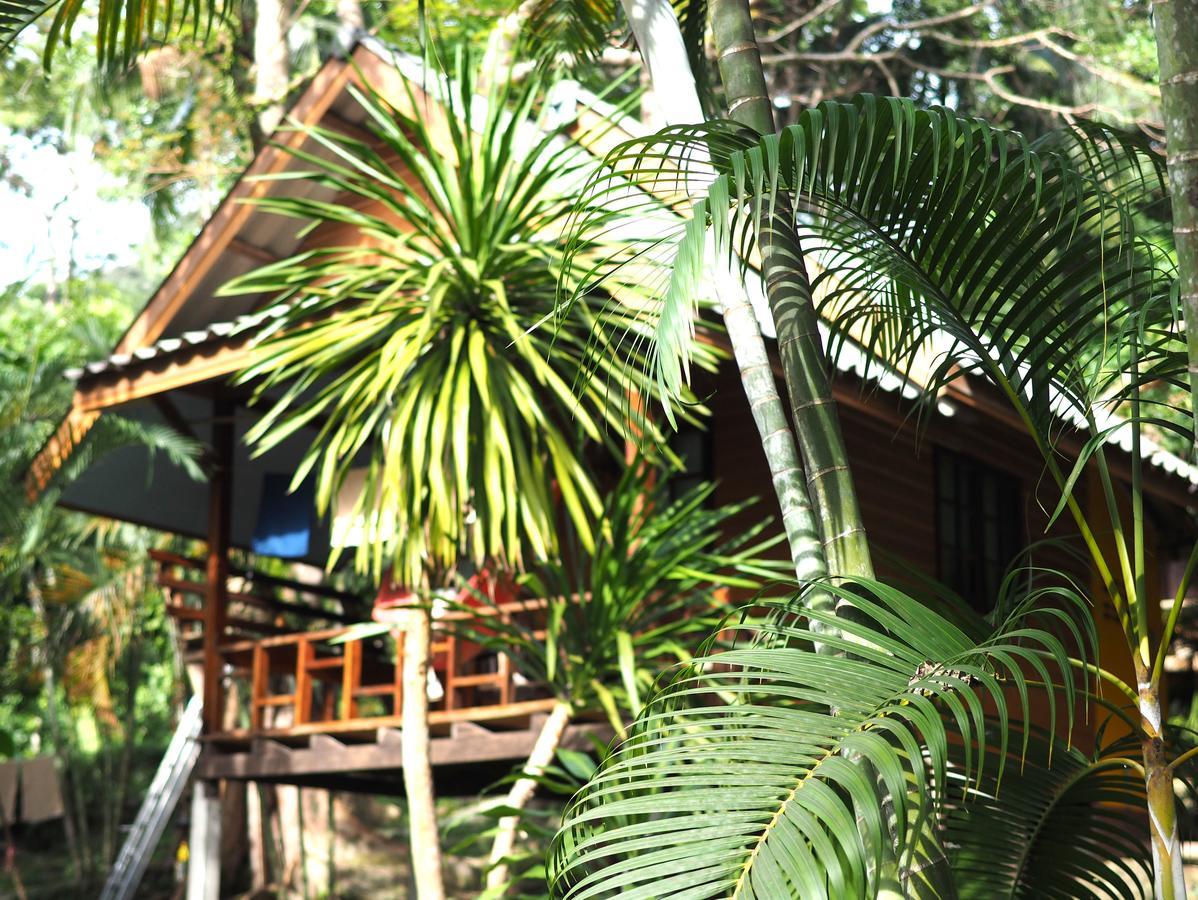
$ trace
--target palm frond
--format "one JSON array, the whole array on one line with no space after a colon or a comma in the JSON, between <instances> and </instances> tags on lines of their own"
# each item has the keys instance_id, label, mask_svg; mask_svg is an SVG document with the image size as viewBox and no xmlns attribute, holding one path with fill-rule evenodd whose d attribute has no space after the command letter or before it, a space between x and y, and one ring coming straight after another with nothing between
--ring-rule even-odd
<instances>
[{"instance_id":1,"label":"palm frond","mask_svg":"<svg viewBox=\"0 0 1198 900\"><path fill-rule=\"evenodd\" d=\"M779 135L759 137L729 122L668 130L615 148L584 194L573 233L585 236L601 224L590 217L635 186L646 192L632 207L646 207L648 194L671 194L678 220L640 248L673 261L671 276L659 284L652 315L690 319L711 253L751 260L756 249L754 219L784 197L798 215L791 235L814 266L812 292L837 337L828 352L855 344L908 379L930 399L965 370L993 381L1046 440L1061 415L1083 426L1149 380L1179 381L1184 371L1178 325L1170 300L1172 265L1167 251L1137 232L1136 210L1161 192L1160 159L1111 130L1075 129L1032 146L1018 135L943 109L920 110L906 100L865 96L852 103L825 103L804 113ZM675 327L653 355L660 392L665 397L681 382L689 347ZM617 273L635 257L629 250L595 267L575 298ZM720 176L685 161L709 158ZM1127 349L1135 344L1135 374Z\"/></svg>"},{"instance_id":2,"label":"palm frond","mask_svg":"<svg viewBox=\"0 0 1198 900\"><path fill-rule=\"evenodd\" d=\"M627 740L617 748L571 805L549 860L555 895L580 900L597 897L684 897L841 898L873 895L879 887L880 849L893 839L900 865L908 868L920 842L908 838L924 831L945 801L952 740L965 746L960 777L969 784L1008 773L1007 756L1022 757L1027 746L1011 745L1010 721L1027 722L1031 695L1039 685L1060 684L1060 691L1045 689L1051 729L1070 730L1078 688L1059 628L1082 650L1095 647L1095 636L1082 599L1062 588L1056 607L1023 605L980 642L914 599L874 581L854 580L843 585L817 585L855 608L851 618L804 607L803 597L773 607L771 616L742 623L742 645L721 653L702 652L641 712ZM996 709L1001 726L989 748L985 707ZM893 803L894 834L876 794L879 784ZM816 641L845 655L815 652Z\"/></svg>"},{"instance_id":3,"label":"palm frond","mask_svg":"<svg viewBox=\"0 0 1198 900\"><path fill-rule=\"evenodd\" d=\"M54 0L1 0L0 5L0 54L7 52L20 34L54 5Z\"/></svg>"},{"instance_id":4,"label":"palm frond","mask_svg":"<svg viewBox=\"0 0 1198 900\"><path fill-rule=\"evenodd\" d=\"M422 104L407 85L410 112L402 112L373 90L355 91L373 141L314 127L307 131L320 153L290 150L307 167L300 177L338 192L331 202L284 196L261 201L262 209L301 220L308 231L321 224L347 226L355 235L349 245L311 249L226 284L224 294L275 292L286 311L243 380L258 379L259 397L283 389L250 437L262 452L306 424L319 422L318 433L295 478L314 477L321 509L328 509L352 466L367 471L356 511L368 531L356 561L376 570L394 560L403 578L456 561L460 555L512 564L552 557L557 544L557 493L588 547L594 539L588 527L602 505L583 446L615 445L628 429L628 402L644 388L604 335L628 315L606 297L578 305L557 331L541 327L553 316L558 278L571 281L587 256L565 259L559 243L589 160L553 129L538 126L545 79L497 80L486 98L474 95L473 61L459 53L450 78L439 80L446 127L440 131L418 112ZM592 350L607 361L583 379L583 358ZM697 404L681 413L692 418L703 411Z\"/></svg>"},{"instance_id":5,"label":"palm frond","mask_svg":"<svg viewBox=\"0 0 1198 900\"><path fill-rule=\"evenodd\" d=\"M946 842L952 849L952 867L961 900L1102 897L1148 900L1152 895L1152 861L1147 829L1143 820L1145 794L1143 778L1137 770L1139 750L1134 741L1120 741L1087 754L1040 730L1033 730L1023 760L1010 762L1014 772L999 785L993 773L967 786L946 817Z\"/></svg>"},{"instance_id":6,"label":"palm frond","mask_svg":"<svg viewBox=\"0 0 1198 900\"><path fill-rule=\"evenodd\" d=\"M530 54L550 64L564 59L574 60L575 64L594 61L609 42L617 17L618 4L613 0L526 0L528 4L524 37Z\"/></svg>"}]
</instances>

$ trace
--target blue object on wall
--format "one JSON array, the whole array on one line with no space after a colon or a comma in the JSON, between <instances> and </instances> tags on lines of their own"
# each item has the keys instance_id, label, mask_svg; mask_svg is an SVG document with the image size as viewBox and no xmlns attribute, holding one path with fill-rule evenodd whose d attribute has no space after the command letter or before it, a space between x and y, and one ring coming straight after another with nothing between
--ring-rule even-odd
<instances>
[{"instance_id":1,"label":"blue object on wall","mask_svg":"<svg viewBox=\"0 0 1198 900\"><path fill-rule=\"evenodd\" d=\"M252 550L256 553L286 559L297 559L307 557L310 547L314 516L314 492L312 482L308 479L293 492L287 492L292 475L281 473L267 473L263 480L257 520L251 543Z\"/></svg>"}]
</instances>

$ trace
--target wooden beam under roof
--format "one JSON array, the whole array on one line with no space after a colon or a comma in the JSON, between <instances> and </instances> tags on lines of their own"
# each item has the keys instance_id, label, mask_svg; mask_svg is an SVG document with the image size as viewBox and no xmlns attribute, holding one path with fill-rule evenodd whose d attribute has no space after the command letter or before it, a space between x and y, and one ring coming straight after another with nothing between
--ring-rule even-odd
<instances>
[{"instance_id":1,"label":"wooden beam under roof","mask_svg":"<svg viewBox=\"0 0 1198 900\"><path fill-rule=\"evenodd\" d=\"M86 412L96 412L136 400L233 374L249 364L254 353L247 337L238 343L224 343L207 353L197 351L197 355L186 359L171 362L160 368L133 368L129 371L120 370L89 380L76 389L73 404L74 408Z\"/></svg>"},{"instance_id":2,"label":"wooden beam under roof","mask_svg":"<svg viewBox=\"0 0 1198 900\"><path fill-rule=\"evenodd\" d=\"M280 257L265 248L234 236L229 242L228 249L241 256L252 259L265 264L270 264L279 261Z\"/></svg>"}]
</instances>

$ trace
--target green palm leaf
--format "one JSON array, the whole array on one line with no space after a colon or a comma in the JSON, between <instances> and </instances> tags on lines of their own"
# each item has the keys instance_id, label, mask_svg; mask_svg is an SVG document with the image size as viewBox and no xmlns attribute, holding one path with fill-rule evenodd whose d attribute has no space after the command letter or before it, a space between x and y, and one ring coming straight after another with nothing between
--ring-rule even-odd
<instances>
[{"instance_id":1,"label":"green palm leaf","mask_svg":"<svg viewBox=\"0 0 1198 900\"><path fill-rule=\"evenodd\" d=\"M644 710L629 734L570 807L550 858L555 895L578 899L598 897L855 897L876 893L881 849L890 839L890 825L876 795L879 784L895 805L893 838L900 863L908 868L919 844L910 837L928 827L943 800L953 739L966 747L961 774L966 782L1004 775L1008 755L1026 749L1010 743L1009 720L1027 721L1032 682L1061 684L1061 710L1054 690L1048 691L1051 726L1071 727L1077 689L1066 650L1054 631L1063 627L1076 647L1094 646L1094 635L1081 598L1063 589L1058 600L1078 615L1040 610L1049 621L1039 622L1025 603L980 642L916 600L876 582L863 580L823 588L855 608L851 619L803 607L803 597L774 609L770 617L741 625L743 645L722 653L701 653ZM996 745L987 753L985 706L999 711ZM814 641L846 655L815 652Z\"/></svg>"},{"instance_id":2,"label":"green palm leaf","mask_svg":"<svg viewBox=\"0 0 1198 900\"><path fill-rule=\"evenodd\" d=\"M566 260L559 243L590 159L556 132L534 124L544 87L543 78L499 79L486 98L475 97L472 62L459 53L451 80L440 81L447 128L439 133L421 116L400 111L370 89L354 92L373 137L370 141L316 127L307 131L318 152L291 151L306 167L297 177L335 192L333 201L292 196L263 199L260 208L301 221L306 229L339 225L353 233L345 245L310 249L237 279L222 290L226 294L276 294L285 311L244 380L254 380L269 410L250 436L261 453L307 423L319 423L318 433L295 478L315 478L319 506L328 511L351 466L365 468L365 484L356 503L367 532L356 559L375 571L395 560L402 578L452 563L463 555L521 566L526 558L547 559L557 550L559 498L586 547L594 546L590 525L602 505L585 446L621 451L631 397L643 392L644 381L618 361L622 354L604 335L625 329L631 318L623 304L602 296L578 305L555 331L541 327L554 313L559 278L571 282L590 255L586 250ZM579 378L588 353L603 360L594 378ZM609 253L614 241L595 241L589 253ZM408 86L411 110L422 108Z\"/></svg>"},{"instance_id":3,"label":"green palm leaf","mask_svg":"<svg viewBox=\"0 0 1198 900\"><path fill-rule=\"evenodd\" d=\"M1144 782L1133 759L1140 751L1134 741L1124 740L1089 754L1035 730L1018 774L1005 779L1000 789L992 774L970 786L946 818L946 841L950 847L959 896L964 899L1104 897L1146 900L1151 897L1152 865L1148 835L1142 818L1145 804Z\"/></svg>"},{"instance_id":4,"label":"green palm leaf","mask_svg":"<svg viewBox=\"0 0 1198 900\"><path fill-rule=\"evenodd\" d=\"M1109 130L1080 129L1031 145L1016 135L942 109L922 110L905 100L862 97L851 103L826 103L805 112L779 135L758 136L731 122L670 129L614 149L588 186L573 233L581 237L603 225L595 214L621 197L634 209L650 206L649 195L673 191L678 220L640 248L673 262L671 277L659 285L654 314L659 322L690 322L711 251L750 260L756 248L753 218L784 199L798 213L793 232L782 236L819 267L811 284L822 313L839 337L829 352L855 343L914 381L930 400L964 369L994 381L1042 436L1062 413L1083 422L1150 379L1178 382L1184 371L1180 335L1169 299L1173 267L1166 251L1137 235L1135 212L1162 195L1160 161L1129 139ZM651 357L663 399L684 382L689 342L679 339L686 328L674 325ZM628 251L593 268L575 298L631 264ZM682 162L688 158L710 158L721 173L716 179ZM1136 335L1136 372L1128 355L1126 335ZM645 192L635 200L630 184Z\"/></svg>"}]
</instances>

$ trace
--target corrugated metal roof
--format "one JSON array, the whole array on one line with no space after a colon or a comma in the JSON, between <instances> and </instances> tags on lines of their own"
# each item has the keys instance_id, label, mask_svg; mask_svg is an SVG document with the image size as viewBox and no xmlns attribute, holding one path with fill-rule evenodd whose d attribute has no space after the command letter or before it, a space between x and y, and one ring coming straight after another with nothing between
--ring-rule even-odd
<instances>
[{"instance_id":1,"label":"corrugated metal roof","mask_svg":"<svg viewBox=\"0 0 1198 900\"><path fill-rule=\"evenodd\" d=\"M184 332L180 337L163 338L148 347L139 348L131 353L115 353L101 360L90 362L81 367L68 369L64 374L69 380L79 381L85 378L124 370L133 366L159 361L165 361L175 356L213 344L243 336L256 341L264 337L266 332L260 330L272 321L280 319L292 307L288 304L276 304L252 313L242 315L233 320L210 323L206 328Z\"/></svg>"}]
</instances>

